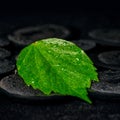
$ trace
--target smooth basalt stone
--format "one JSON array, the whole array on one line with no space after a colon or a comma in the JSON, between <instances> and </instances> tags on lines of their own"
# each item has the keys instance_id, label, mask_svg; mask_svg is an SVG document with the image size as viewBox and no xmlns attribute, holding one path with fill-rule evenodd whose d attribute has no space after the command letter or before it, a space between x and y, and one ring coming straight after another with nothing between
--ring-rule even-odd
<instances>
[{"instance_id":1,"label":"smooth basalt stone","mask_svg":"<svg viewBox=\"0 0 120 120\"><path fill-rule=\"evenodd\" d=\"M9 45L10 43L10 41L4 38L0 37L0 47L4 47Z\"/></svg>"},{"instance_id":2,"label":"smooth basalt stone","mask_svg":"<svg viewBox=\"0 0 120 120\"><path fill-rule=\"evenodd\" d=\"M113 51L109 51L96 54L96 52L94 55L94 53L90 55L91 58L96 66L101 66L99 67L107 68L113 70L120 70L120 52L118 49L117 51L115 50Z\"/></svg>"},{"instance_id":3,"label":"smooth basalt stone","mask_svg":"<svg viewBox=\"0 0 120 120\"><path fill-rule=\"evenodd\" d=\"M111 71L109 70L107 71L100 72L98 73L99 77L99 82L97 83L92 83L91 90L92 91L93 89L93 94L98 95L96 96L101 97L102 94L103 98L106 98L107 100L107 97L113 99L120 99L120 73L119 75L120 71Z\"/></svg>"},{"instance_id":4,"label":"smooth basalt stone","mask_svg":"<svg viewBox=\"0 0 120 120\"><path fill-rule=\"evenodd\" d=\"M3 59L9 57L11 54L11 52L3 48L0 48L0 59Z\"/></svg>"},{"instance_id":5,"label":"smooth basalt stone","mask_svg":"<svg viewBox=\"0 0 120 120\"><path fill-rule=\"evenodd\" d=\"M100 44L108 45L113 46L120 46L120 30L118 29L108 29L105 28L101 29L95 29L91 31L88 33L91 38L93 38L94 41Z\"/></svg>"},{"instance_id":6,"label":"smooth basalt stone","mask_svg":"<svg viewBox=\"0 0 120 120\"><path fill-rule=\"evenodd\" d=\"M14 30L14 32L8 35L8 39L16 44L21 45L27 45L37 40L48 38L56 37L57 38L64 38L62 39L69 37L70 33L70 32L66 27L58 25L50 24L44 24L46 25L36 26L30 26L23 28L19 28L21 29Z\"/></svg>"},{"instance_id":7,"label":"smooth basalt stone","mask_svg":"<svg viewBox=\"0 0 120 120\"><path fill-rule=\"evenodd\" d=\"M107 51L109 52L104 52L99 54L98 57L99 60L104 63L110 65L116 65L120 66L120 51Z\"/></svg>"},{"instance_id":8,"label":"smooth basalt stone","mask_svg":"<svg viewBox=\"0 0 120 120\"><path fill-rule=\"evenodd\" d=\"M17 74L13 74L3 78L2 80L1 78L0 85L1 92L2 92L6 93L8 96L12 96L14 99L14 97L19 98L23 98L31 100L42 100L59 99L66 97L61 95L51 93L53 94L50 95L49 96L44 94L38 90L33 89L31 86L27 86L24 82L22 78L16 73ZM99 75L100 82L96 83L92 83L91 89L89 89L90 94L94 96L95 97L97 97L104 96L102 97L107 99L109 98L116 99L120 98L120 85L117 81L117 83L112 83L113 79L111 82L107 82L106 79L101 78ZM108 96L108 98L107 97L105 96Z\"/></svg>"},{"instance_id":9,"label":"smooth basalt stone","mask_svg":"<svg viewBox=\"0 0 120 120\"><path fill-rule=\"evenodd\" d=\"M15 69L15 65L9 60L5 59L4 60L0 60L0 73L1 77L3 74L7 74L9 72L14 70Z\"/></svg>"},{"instance_id":10,"label":"smooth basalt stone","mask_svg":"<svg viewBox=\"0 0 120 120\"><path fill-rule=\"evenodd\" d=\"M0 82L0 87L1 91L2 91L7 94L7 95L12 96L19 98L23 98L37 100L43 100L58 99L62 99L60 98L64 96L53 94L53 93L50 95L46 95L41 92L38 90L33 89L31 86L27 86L24 82L22 78L16 73L17 74L13 74L3 78Z\"/></svg>"},{"instance_id":11,"label":"smooth basalt stone","mask_svg":"<svg viewBox=\"0 0 120 120\"><path fill-rule=\"evenodd\" d=\"M106 82L100 82L98 83L93 83L91 89L92 91L93 89L93 94L96 94L101 95L105 97L109 96L110 97L112 98L110 99L120 98L120 84L114 84Z\"/></svg>"},{"instance_id":12,"label":"smooth basalt stone","mask_svg":"<svg viewBox=\"0 0 120 120\"><path fill-rule=\"evenodd\" d=\"M36 96L41 93L36 90L34 90L30 87L26 86L23 80L22 81L22 77L21 79L17 74L12 74L14 75L10 75L4 78L0 81L0 87L5 90L9 92L7 93L14 94L24 96Z\"/></svg>"},{"instance_id":13,"label":"smooth basalt stone","mask_svg":"<svg viewBox=\"0 0 120 120\"><path fill-rule=\"evenodd\" d=\"M90 50L96 46L96 43L93 41L89 40L85 40L81 39L83 40L75 40L71 41L73 42L79 47L86 51L89 50Z\"/></svg>"},{"instance_id":14,"label":"smooth basalt stone","mask_svg":"<svg viewBox=\"0 0 120 120\"><path fill-rule=\"evenodd\" d=\"M111 70L105 70L107 71L103 71L99 72L99 79L102 81L114 84L115 82L116 84L120 82L120 71L116 71L115 69L115 71Z\"/></svg>"}]
</instances>

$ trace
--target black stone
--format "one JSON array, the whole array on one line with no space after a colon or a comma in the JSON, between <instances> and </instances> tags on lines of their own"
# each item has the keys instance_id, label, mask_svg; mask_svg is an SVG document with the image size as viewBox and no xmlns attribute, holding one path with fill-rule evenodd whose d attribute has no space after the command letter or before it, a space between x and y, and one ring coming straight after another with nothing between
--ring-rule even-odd
<instances>
[{"instance_id":1,"label":"black stone","mask_svg":"<svg viewBox=\"0 0 120 120\"><path fill-rule=\"evenodd\" d=\"M111 98L109 99L120 99L120 71L113 71L107 70L109 71L99 72L98 76L99 74L99 82L97 83L92 83L91 90L92 91L94 95L96 95L101 98L107 99Z\"/></svg>"},{"instance_id":2,"label":"black stone","mask_svg":"<svg viewBox=\"0 0 120 120\"><path fill-rule=\"evenodd\" d=\"M81 39L83 40L75 40L71 41L73 42L78 46L84 50L86 51L89 50L93 49L96 45L97 44L93 41L89 40L85 40Z\"/></svg>"},{"instance_id":3,"label":"black stone","mask_svg":"<svg viewBox=\"0 0 120 120\"><path fill-rule=\"evenodd\" d=\"M120 82L120 71L116 71L115 69L115 71L111 70L105 70L107 71L103 71L99 72L99 77L100 81L102 81L114 84L115 82L116 84Z\"/></svg>"},{"instance_id":4,"label":"black stone","mask_svg":"<svg viewBox=\"0 0 120 120\"><path fill-rule=\"evenodd\" d=\"M10 43L10 41L4 38L0 37L0 47L4 47L9 45Z\"/></svg>"},{"instance_id":5,"label":"black stone","mask_svg":"<svg viewBox=\"0 0 120 120\"><path fill-rule=\"evenodd\" d=\"M3 48L0 48L0 59L3 59L9 57L11 54L11 52Z\"/></svg>"},{"instance_id":6,"label":"black stone","mask_svg":"<svg viewBox=\"0 0 120 120\"><path fill-rule=\"evenodd\" d=\"M107 51L109 52L104 52L99 54L98 57L99 60L104 63L110 65L116 65L120 67L120 51Z\"/></svg>"},{"instance_id":7,"label":"black stone","mask_svg":"<svg viewBox=\"0 0 120 120\"><path fill-rule=\"evenodd\" d=\"M4 60L0 60L0 76L3 76L1 75L6 74L14 70L15 69L15 65L9 60L5 59Z\"/></svg>"},{"instance_id":8,"label":"black stone","mask_svg":"<svg viewBox=\"0 0 120 120\"><path fill-rule=\"evenodd\" d=\"M96 30L91 30L93 31L89 32L89 36L93 38L94 41L100 44L105 45L116 46L120 46L120 30L118 29L94 29Z\"/></svg>"},{"instance_id":9,"label":"black stone","mask_svg":"<svg viewBox=\"0 0 120 120\"><path fill-rule=\"evenodd\" d=\"M35 26L31 27L30 25L30 27L22 28L15 30L12 34L8 35L8 39L13 42L19 45L27 45L37 40L48 38L56 37L57 38L63 38L63 39L68 37L70 35L70 31L66 28L63 26L56 25L50 24L46 24L48 25Z\"/></svg>"},{"instance_id":10,"label":"black stone","mask_svg":"<svg viewBox=\"0 0 120 120\"><path fill-rule=\"evenodd\" d=\"M95 53L90 55L90 56L93 61L95 65L99 67L99 66L104 68L108 68L114 70L120 70L120 51L116 50L118 51L115 50L114 51L110 51L104 52L97 54Z\"/></svg>"},{"instance_id":11,"label":"black stone","mask_svg":"<svg viewBox=\"0 0 120 120\"><path fill-rule=\"evenodd\" d=\"M108 99L110 99L108 98L113 99L120 99L120 84L114 84L106 82L101 82L101 81L98 83L93 83L91 89L92 92L91 93L95 95L98 95L96 96L100 98L101 99L105 99L103 98Z\"/></svg>"},{"instance_id":12,"label":"black stone","mask_svg":"<svg viewBox=\"0 0 120 120\"><path fill-rule=\"evenodd\" d=\"M65 97L63 96L52 93L50 94L52 95L46 95L41 92L41 91L33 89L31 86L27 86L21 77L16 73L17 74L13 74L3 78L4 79L1 79L0 83L0 87L3 92L7 93L7 95L18 98L20 98L32 100L45 100L56 99L60 99Z\"/></svg>"}]
</instances>

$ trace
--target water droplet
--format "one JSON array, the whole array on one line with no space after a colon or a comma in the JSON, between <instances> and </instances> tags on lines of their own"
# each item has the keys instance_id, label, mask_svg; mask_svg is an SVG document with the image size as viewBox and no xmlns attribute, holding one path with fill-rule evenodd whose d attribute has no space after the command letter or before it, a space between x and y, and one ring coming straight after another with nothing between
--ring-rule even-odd
<instances>
[{"instance_id":1,"label":"water droplet","mask_svg":"<svg viewBox=\"0 0 120 120\"><path fill-rule=\"evenodd\" d=\"M58 63L56 66L60 66Z\"/></svg>"},{"instance_id":2,"label":"water droplet","mask_svg":"<svg viewBox=\"0 0 120 120\"><path fill-rule=\"evenodd\" d=\"M57 46L57 44L54 44L53 47L56 48Z\"/></svg>"},{"instance_id":3,"label":"water droplet","mask_svg":"<svg viewBox=\"0 0 120 120\"><path fill-rule=\"evenodd\" d=\"M30 82L33 84L34 84L34 81Z\"/></svg>"},{"instance_id":4,"label":"water droplet","mask_svg":"<svg viewBox=\"0 0 120 120\"><path fill-rule=\"evenodd\" d=\"M82 51L81 49L81 53L84 53L83 49Z\"/></svg>"},{"instance_id":5,"label":"water droplet","mask_svg":"<svg viewBox=\"0 0 120 120\"><path fill-rule=\"evenodd\" d=\"M63 71L64 69L65 68L60 69Z\"/></svg>"},{"instance_id":6,"label":"water droplet","mask_svg":"<svg viewBox=\"0 0 120 120\"><path fill-rule=\"evenodd\" d=\"M68 43L64 42L63 45L66 46L67 44Z\"/></svg>"},{"instance_id":7,"label":"water droplet","mask_svg":"<svg viewBox=\"0 0 120 120\"><path fill-rule=\"evenodd\" d=\"M49 53L51 53L50 49L48 52Z\"/></svg>"},{"instance_id":8,"label":"water droplet","mask_svg":"<svg viewBox=\"0 0 120 120\"><path fill-rule=\"evenodd\" d=\"M59 56L60 55L55 55L55 58L58 58Z\"/></svg>"},{"instance_id":9,"label":"water droplet","mask_svg":"<svg viewBox=\"0 0 120 120\"><path fill-rule=\"evenodd\" d=\"M79 61L79 58L76 58L77 61Z\"/></svg>"}]
</instances>

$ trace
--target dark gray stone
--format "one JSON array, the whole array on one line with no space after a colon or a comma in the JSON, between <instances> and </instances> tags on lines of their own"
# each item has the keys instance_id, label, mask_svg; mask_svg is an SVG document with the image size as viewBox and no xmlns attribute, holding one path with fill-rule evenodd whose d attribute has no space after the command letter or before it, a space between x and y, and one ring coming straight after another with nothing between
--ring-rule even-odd
<instances>
[{"instance_id":1,"label":"dark gray stone","mask_svg":"<svg viewBox=\"0 0 120 120\"><path fill-rule=\"evenodd\" d=\"M9 57L11 54L11 52L3 48L0 48L0 59L3 59Z\"/></svg>"},{"instance_id":2,"label":"dark gray stone","mask_svg":"<svg viewBox=\"0 0 120 120\"><path fill-rule=\"evenodd\" d=\"M96 40L96 42L101 44L104 45L102 44L107 45L116 46L120 46L120 30L118 29L107 29L103 28L105 29L95 29L89 32L89 36L93 38L95 42Z\"/></svg>"},{"instance_id":3,"label":"dark gray stone","mask_svg":"<svg viewBox=\"0 0 120 120\"><path fill-rule=\"evenodd\" d=\"M66 28L63 26L51 24L44 24L46 25L36 26L29 26L25 28L20 28L16 30L14 30L14 32L12 34L8 35L8 39L13 42L19 45L27 45L37 40L41 40L42 39L55 37L58 38L66 38L70 35L70 31Z\"/></svg>"},{"instance_id":4,"label":"dark gray stone","mask_svg":"<svg viewBox=\"0 0 120 120\"><path fill-rule=\"evenodd\" d=\"M81 48L85 51L87 51L93 49L96 45L97 44L93 41L89 40L85 40L81 39L82 40L75 40L71 41L74 42L77 46Z\"/></svg>"}]
</instances>

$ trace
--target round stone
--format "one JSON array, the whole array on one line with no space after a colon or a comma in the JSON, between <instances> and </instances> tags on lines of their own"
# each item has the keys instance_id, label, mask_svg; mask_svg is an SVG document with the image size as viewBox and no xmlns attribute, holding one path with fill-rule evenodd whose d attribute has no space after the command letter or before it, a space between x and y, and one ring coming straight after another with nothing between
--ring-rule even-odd
<instances>
[{"instance_id":1,"label":"round stone","mask_svg":"<svg viewBox=\"0 0 120 120\"><path fill-rule=\"evenodd\" d=\"M92 82L91 90L93 93L91 94L96 95L97 95L97 96L102 98L102 97L106 99L116 99L120 98L120 71L111 71L110 70L101 72L98 73L99 77L99 82L93 83Z\"/></svg>"},{"instance_id":2,"label":"round stone","mask_svg":"<svg viewBox=\"0 0 120 120\"><path fill-rule=\"evenodd\" d=\"M89 40L85 40L81 39L83 40L75 40L71 41L74 42L77 46L81 48L85 51L90 50L96 46L96 43L93 41Z\"/></svg>"},{"instance_id":3,"label":"round stone","mask_svg":"<svg viewBox=\"0 0 120 120\"><path fill-rule=\"evenodd\" d=\"M113 50L115 51L111 51L103 52L98 54L92 53L94 54L90 54L90 56L96 66L104 68L108 68L112 70L120 70L120 51L118 50Z\"/></svg>"},{"instance_id":4,"label":"round stone","mask_svg":"<svg viewBox=\"0 0 120 120\"><path fill-rule=\"evenodd\" d=\"M23 96L38 96L36 95L40 94L40 92L36 90L34 90L30 87L26 86L23 80L22 81L22 77L21 79L17 74L12 74L14 75L10 75L4 78L0 81L0 87L6 91L11 94Z\"/></svg>"},{"instance_id":5,"label":"round stone","mask_svg":"<svg viewBox=\"0 0 120 120\"><path fill-rule=\"evenodd\" d=\"M93 38L94 41L100 44L108 45L115 46L120 46L120 30L118 29L97 29L93 30L89 32L89 36Z\"/></svg>"},{"instance_id":6,"label":"round stone","mask_svg":"<svg viewBox=\"0 0 120 120\"><path fill-rule=\"evenodd\" d=\"M47 25L36 26L30 27L22 28L15 30L12 34L8 35L8 39L17 44L22 45L27 45L38 40L44 39L47 38L63 38L63 39L68 37L70 34L70 32L66 27L58 25L51 24L47 24Z\"/></svg>"},{"instance_id":7,"label":"round stone","mask_svg":"<svg viewBox=\"0 0 120 120\"><path fill-rule=\"evenodd\" d=\"M111 70L105 70L107 71L103 71L99 72L99 79L102 81L110 83L114 83L112 84L116 83L116 84L120 82L120 71L113 70L115 71Z\"/></svg>"},{"instance_id":8,"label":"round stone","mask_svg":"<svg viewBox=\"0 0 120 120\"><path fill-rule=\"evenodd\" d=\"M0 47L4 47L9 45L10 43L10 41L4 38L0 37Z\"/></svg>"},{"instance_id":9,"label":"round stone","mask_svg":"<svg viewBox=\"0 0 120 120\"><path fill-rule=\"evenodd\" d=\"M116 65L120 66L120 51L107 51L109 52L104 52L99 54L98 57L99 60L104 63L110 65L108 64L112 65Z\"/></svg>"},{"instance_id":10,"label":"round stone","mask_svg":"<svg viewBox=\"0 0 120 120\"><path fill-rule=\"evenodd\" d=\"M5 74L15 69L15 65L10 61L6 59L2 60L0 60L0 75Z\"/></svg>"},{"instance_id":11,"label":"round stone","mask_svg":"<svg viewBox=\"0 0 120 120\"><path fill-rule=\"evenodd\" d=\"M8 94L9 96L13 96L17 98L20 98L32 100L45 100L58 99L62 99L65 97L57 94L51 93L50 95L46 95L41 92L41 91L33 89L31 86L27 86L21 77L16 73L11 75L10 75L1 79L0 83L0 87L3 92Z\"/></svg>"},{"instance_id":12,"label":"round stone","mask_svg":"<svg viewBox=\"0 0 120 120\"><path fill-rule=\"evenodd\" d=\"M0 48L0 59L3 59L9 57L11 54L11 52L3 48Z\"/></svg>"}]
</instances>

